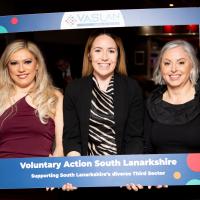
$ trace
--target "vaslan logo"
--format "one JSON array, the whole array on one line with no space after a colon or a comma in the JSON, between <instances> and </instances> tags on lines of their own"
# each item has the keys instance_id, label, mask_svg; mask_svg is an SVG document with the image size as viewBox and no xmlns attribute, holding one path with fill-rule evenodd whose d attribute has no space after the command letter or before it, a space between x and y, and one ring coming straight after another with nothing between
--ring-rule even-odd
<instances>
[{"instance_id":1,"label":"vaslan logo","mask_svg":"<svg viewBox=\"0 0 200 200\"><path fill-rule=\"evenodd\" d=\"M64 23L68 26L73 27L76 23L77 21L73 15L70 15L66 17Z\"/></svg>"},{"instance_id":2,"label":"vaslan logo","mask_svg":"<svg viewBox=\"0 0 200 200\"><path fill-rule=\"evenodd\" d=\"M122 13L118 10L109 10L105 11L92 11L72 12L68 12L64 13L61 23L61 29L72 29L77 28L75 29L84 28L91 28L110 27L121 27L125 26L124 19Z\"/></svg>"}]
</instances>

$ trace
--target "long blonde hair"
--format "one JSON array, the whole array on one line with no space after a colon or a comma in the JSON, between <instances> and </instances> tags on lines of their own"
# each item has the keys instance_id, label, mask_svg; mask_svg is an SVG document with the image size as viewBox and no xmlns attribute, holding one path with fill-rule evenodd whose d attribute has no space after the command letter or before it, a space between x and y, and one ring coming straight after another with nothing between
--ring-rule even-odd
<instances>
[{"instance_id":1,"label":"long blonde hair","mask_svg":"<svg viewBox=\"0 0 200 200\"><path fill-rule=\"evenodd\" d=\"M7 45L1 57L0 62L0 115L2 115L6 108L5 106L8 101L13 94L15 94L15 84L10 77L8 69L8 64L11 56L16 52L23 49L26 49L35 56L38 66L38 71L35 78L35 83L34 87L30 89L29 94L31 94L33 104L36 108L36 113L39 117L40 121L45 124L48 120L48 118L54 116L55 112L56 104L58 100L55 94L55 89L49 76L47 71L46 66L43 55L37 45L30 41L22 40L15 40Z\"/></svg>"}]
</instances>

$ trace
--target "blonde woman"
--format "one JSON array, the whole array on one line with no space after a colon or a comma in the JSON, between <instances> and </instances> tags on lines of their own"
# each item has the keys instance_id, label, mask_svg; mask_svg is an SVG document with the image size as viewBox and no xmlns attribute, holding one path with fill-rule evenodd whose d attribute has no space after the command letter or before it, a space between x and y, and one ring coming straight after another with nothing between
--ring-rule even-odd
<instances>
[{"instance_id":1,"label":"blonde woman","mask_svg":"<svg viewBox=\"0 0 200 200\"><path fill-rule=\"evenodd\" d=\"M63 97L62 93L53 86L49 76L48 75L44 59L40 50L33 42L22 40L15 40L6 47L1 57L0 64L0 158L30 157L63 156L62 138L63 126L63 118L62 109Z\"/></svg>"}]
</instances>

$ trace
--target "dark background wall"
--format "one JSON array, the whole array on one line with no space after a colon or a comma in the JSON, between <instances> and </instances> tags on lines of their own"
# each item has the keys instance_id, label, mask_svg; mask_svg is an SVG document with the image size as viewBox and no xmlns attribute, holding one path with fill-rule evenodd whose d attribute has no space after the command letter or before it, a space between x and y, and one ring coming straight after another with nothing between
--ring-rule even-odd
<instances>
[{"instance_id":1,"label":"dark background wall","mask_svg":"<svg viewBox=\"0 0 200 200\"><path fill-rule=\"evenodd\" d=\"M26 14L40 12L40 13L49 12L56 12L73 11L96 10L123 9L127 9L150 8L165 8L169 7L169 3L174 3L174 7L195 7L200 6L200 0L94 0L56 0L39 0L41 1L35 0L0 0L0 15L22 14Z\"/></svg>"}]
</instances>

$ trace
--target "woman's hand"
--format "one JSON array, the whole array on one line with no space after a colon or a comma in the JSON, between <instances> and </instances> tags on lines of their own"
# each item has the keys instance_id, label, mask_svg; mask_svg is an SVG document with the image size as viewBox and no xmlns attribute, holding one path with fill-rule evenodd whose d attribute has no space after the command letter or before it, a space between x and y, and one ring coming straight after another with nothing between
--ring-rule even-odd
<instances>
[{"instance_id":1,"label":"woman's hand","mask_svg":"<svg viewBox=\"0 0 200 200\"><path fill-rule=\"evenodd\" d=\"M156 185L158 186L154 186L155 188L159 189L164 188L168 188L168 185ZM153 186L148 186L148 189L151 189Z\"/></svg>"},{"instance_id":2,"label":"woman's hand","mask_svg":"<svg viewBox=\"0 0 200 200\"><path fill-rule=\"evenodd\" d=\"M50 154L49 157L63 157L64 156L63 149L62 147L56 147L53 153L54 154Z\"/></svg>"},{"instance_id":3,"label":"woman's hand","mask_svg":"<svg viewBox=\"0 0 200 200\"><path fill-rule=\"evenodd\" d=\"M50 188L46 188L46 191L51 191L55 189L56 188L52 187ZM50 154L49 153L49 157L56 157L58 155L56 155L52 154L54 155Z\"/></svg>"},{"instance_id":4,"label":"woman's hand","mask_svg":"<svg viewBox=\"0 0 200 200\"><path fill-rule=\"evenodd\" d=\"M143 186L139 184L136 184L136 185L132 183L131 184L127 184L126 187L128 190L132 190L137 191L144 188L143 187Z\"/></svg>"},{"instance_id":5,"label":"woman's hand","mask_svg":"<svg viewBox=\"0 0 200 200\"><path fill-rule=\"evenodd\" d=\"M63 185L62 188L63 191L73 191L77 189L78 188L74 186L70 183L67 183ZM82 155L78 152L76 151L72 151L70 152L66 155L70 157L71 155L71 157L75 156L79 156Z\"/></svg>"},{"instance_id":6,"label":"woman's hand","mask_svg":"<svg viewBox=\"0 0 200 200\"><path fill-rule=\"evenodd\" d=\"M77 189L77 187L74 187L72 184L68 183L66 184L64 184L62 188L63 191L73 191Z\"/></svg>"}]
</instances>

